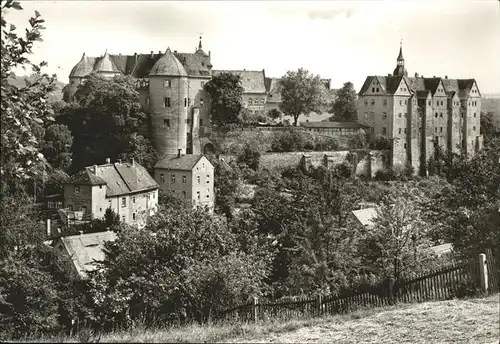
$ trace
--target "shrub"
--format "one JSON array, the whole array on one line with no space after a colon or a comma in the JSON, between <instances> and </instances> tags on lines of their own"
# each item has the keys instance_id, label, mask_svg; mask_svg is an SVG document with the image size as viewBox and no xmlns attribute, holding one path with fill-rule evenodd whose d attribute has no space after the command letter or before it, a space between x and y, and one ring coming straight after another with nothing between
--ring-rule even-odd
<instances>
[{"instance_id":1,"label":"shrub","mask_svg":"<svg viewBox=\"0 0 500 344\"><path fill-rule=\"evenodd\" d=\"M244 148L242 153L237 157L237 163L239 164L243 163L244 164L255 171L258 170L260 162L260 158L261 154L259 150L254 146L249 144L246 144Z\"/></svg>"},{"instance_id":2,"label":"shrub","mask_svg":"<svg viewBox=\"0 0 500 344\"><path fill-rule=\"evenodd\" d=\"M391 149L392 145L390 140L384 136L380 135L377 135L370 140L369 146L371 149L380 150L387 150Z\"/></svg>"},{"instance_id":3,"label":"shrub","mask_svg":"<svg viewBox=\"0 0 500 344\"><path fill-rule=\"evenodd\" d=\"M285 152L300 151L304 148L306 141L303 133L296 130L286 130L288 131L276 132L274 135L273 140L271 146L271 150L274 152Z\"/></svg>"}]
</instances>

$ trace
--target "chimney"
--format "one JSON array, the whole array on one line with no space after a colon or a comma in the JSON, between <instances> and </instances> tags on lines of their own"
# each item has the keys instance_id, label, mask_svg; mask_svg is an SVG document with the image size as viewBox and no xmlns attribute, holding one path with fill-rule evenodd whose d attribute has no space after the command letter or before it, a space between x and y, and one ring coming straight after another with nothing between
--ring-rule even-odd
<instances>
[{"instance_id":1,"label":"chimney","mask_svg":"<svg viewBox=\"0 0 500 344\"><path fill-rule=\"evenodd\" d=\"M174 50L174 54L177 54L177 50Z\"/></svg>"},{"instance_id":2,"label":"chimney","mask_svg":"<svg viewBox=\"0 0 500 344\"><path fill-rule=\"evenodd\" d=\"M154 56L154 51L151 51L151 56L150 54L151 60Z\"/></svg>"},{"instance_id":3,"label":"chimney","mask_svg":"<svg viewBox=\"0 0 500 344\"><path fill-rule=\"evenodd\" d=\"M83 230L79 230L79 234L82 235L83 235Z\"/></svg>"},{"instance_id":4,"label":"chimney","mask_svg":"<svg viewBox=\"0 0 500 344\"><path fill-rule=\"evenodd\" d=\"M51 235L51 221L49 217L46 221L46 225L47 235L48 236L50 237Z\"/></svg>"},{"instance_id":5,"label":"chimney","mask_svg":"<svg viewBox=\"0 0 500 344\"><path fill-rule=\"evenodd\" d=\"M182 149L178 149L178 153L177 157L180 158L181 157L181 153Z\"/></svg>"},{"instance_id":6,"label":"chimney","mask_svg":"<svg viewBox=\"0 0 500 344\"><path fill-rule=\"evenodd\" d=\"M162 53L160 49L158 52L159 55L162 55Z\"/></svg>"},{"instance_id":7,"label":"chimney","mask_svg":"<svg viewBox=\"0 0 500 344\"><path fill-rule=\"evenodd\" d=\"M392 75L390 73L386 76L391 77Z\"/></svg>"},{"instance_id":8,"label":"chimney","mask_svg":"<svg viewBox=\"0 0 500 344\"><path fill-rule=\"evenodd\" d=\"M106 158L106 164L110 164L110 158Z\"/></svg>"},{"instance_id":9,"label":"chimney","mask_svg":"<svg viewBox=\"0 0 500 344\"><path fill-rule=\"evenodd\" d=\"M208 54L209 57L211 57L211 51L209 51Z\"/></svg>"},{"instance_id":10,"label":"chimney","mask_svg":"<svg viewBox=\"0 0 500 344\"><path fill-rule=\"evenodd\" d=\"M418 76L418 73L415 73L415 78L418 78L419 74Z\"/></svg>"},{"instance_id":11,"label":"chimney","mask_svg":"<svg viewBox=\"0 0 500 344\"><path fill-rule=\"evenodd\" d=\"M97 174L97 165L95 165L94 164L93 169L94 174Z\"/></svg>"},{"instance_id":12,"label":"chimney","mask_svg":"<svg viewBox=\"0 0 500 344\"><path fill-rule=\"evenodd\" d=\"M449 76L445 75L445 79L448 79L448 77Z\"/></svg>"},{"instance_id":13,"label":"chimney","mask_svg":"<svg viewBox=\"0 0 500 344\"><path fill-rule=\"evenodd\" d=\"M135 165L135 161L133 157L131 160L131 165L134 166Z\"/></svg>"},{"instance_id":14,"label":"chimney","mask_svg":"<svg viewBox=\"0 0 500 344\"><path fill-rule=\"evenodd\" d=\"M121 164L122 162L122 160L120 159L118 159L118 163Z\"/></svg>"}]
</instances>

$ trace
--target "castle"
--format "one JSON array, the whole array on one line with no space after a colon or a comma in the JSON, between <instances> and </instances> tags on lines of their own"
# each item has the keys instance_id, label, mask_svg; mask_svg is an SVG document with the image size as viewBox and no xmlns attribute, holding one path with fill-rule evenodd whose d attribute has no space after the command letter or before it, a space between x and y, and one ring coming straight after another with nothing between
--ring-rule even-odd
<instances>
[{"instance_id":1,"label":"castle","mask_svg":"<svg viewBox=\"0 0 500 344\"><path fill-rule=\"evenodd\" d=\"M212 75L212 65L210 61L210 51L207 55L202 48L201 38L195 53L179 53L168 49L164 52L146 54L122 55L111 55L106 52L103 56L96 58L83 55L81 59L73 68L69 76L69 100L71 101L77 88L91 72L106 77L113 77L117 75L131 75L136 81L136 86L139 93L141 103L150 109L151 115L151 124L153 137L158 151L160 155L177 154L179 149L184 153L191 154L203 153L204 147L210 144L203 136L210 130L209 107L207 94L203 89L204 84L210 80Z\"/></svg>"},{"instance_id":2,"label":"castle","mask_svg":"<svg viewBox=\"0 0 500 344\"><path fill-rule=\"evenodd\" d=\"M419 76L416 72L414 77L409 77L405 66L401 45L397 61L397 65L392 74L385 76L368 76L358 94L358 121L372 127L375 135L383 135L392 141L392 165L411 165L418 174L426 175L427 171L426 167L428 161L433 155L435 145L439 145L445 152L450 151L471 156L482 147L483 140L480 130L481 96L475 79L453 79L437 77L428 78Z\"/></svg>"}]
</instances>

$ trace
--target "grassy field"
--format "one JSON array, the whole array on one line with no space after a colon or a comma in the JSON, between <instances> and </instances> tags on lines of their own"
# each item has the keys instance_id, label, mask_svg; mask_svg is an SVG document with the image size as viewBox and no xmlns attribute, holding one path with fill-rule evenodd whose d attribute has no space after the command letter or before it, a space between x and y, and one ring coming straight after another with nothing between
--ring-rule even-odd
<instances>
[{"instance_id":1,"label":"grassy field","mask_svg":"<svg viewBox=\"0 0 500 344\"><path fill-rule=\"evenodd\" d=\"M231 324L207 326L190 326L165 330L133 330L126 332L119 332L100 336L46 339L51 342L79 342L83 341L118 342L186 342L281 343L480 343L498 343L499 334L499 294L485 298L432 302L417 304L401 304L390 307L361 310L347 315L325 317L316 319L281 322L271 322L259 324Z\"/></svg>"}]
</instances>

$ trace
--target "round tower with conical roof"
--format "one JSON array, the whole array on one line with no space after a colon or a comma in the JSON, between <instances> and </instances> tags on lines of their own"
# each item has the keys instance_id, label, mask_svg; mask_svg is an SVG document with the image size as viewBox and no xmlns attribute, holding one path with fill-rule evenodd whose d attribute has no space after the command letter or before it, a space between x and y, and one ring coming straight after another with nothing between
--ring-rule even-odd
<instances>
[{"instance_id":1,"label":"round tower with conical roof","mask_svg":"<svg viewBox=\"0 0 500 344\"><path fill-rule=\"evenodd\" d=\"M74 66L70 73L69 78L68 93L69 101L73 100L74 93L76 92L78 86L82 83L83 79L93 71L94 61L88 57L83 53L81 60Z\"/></svg>"},{"instance_id":2,"label":"round tower with conical roof","mask_svg":"<svg viewBox=\"0 0 500 344\"><path fill-rule=\"evenodd\" d=\"M166 154L178 154L179 148L184 155L186 152L188 129L187 118L188 120L188 78L185 68L168 47L165 53L153 66L149 74L149 92L151 116L153 135L157 151L162 156Z\"/></svg>"},{"instance_id":3,"label":"round tower with conical roof","mask_svg":"<svg viewBox=\"0 0 500 344\"><path fill-rule=\"evenodd\" d=\"M96 64L95 62L94 72L101 76L111 78L117 75L121 74L121 73L112 58L108 53L106 49L105 55L97 59Z\"/></svg>"}]
</instances>

